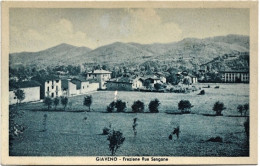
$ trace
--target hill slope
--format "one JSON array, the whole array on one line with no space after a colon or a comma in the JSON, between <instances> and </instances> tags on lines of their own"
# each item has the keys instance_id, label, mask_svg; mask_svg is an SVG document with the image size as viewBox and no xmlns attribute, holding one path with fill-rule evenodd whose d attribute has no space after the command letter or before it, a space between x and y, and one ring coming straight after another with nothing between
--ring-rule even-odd
<instances>
[{"instance_id":1,"label":"hill slope","mask_svg":"<svg viewBox=\"0 0 260 166\"><path fill-rule=\"evenodd\" d=\"M66 44L62 44L39 52L26 52L10 54L10 65L13 66L21 64L21 63L26 66L36 64L40 67L54 66L59 65L76 65L84 63L95 64L97 63L102 64L106 64L112 66L116 64L119 65L140 65L147 62L153 62L159 65L165 65L177 66L184 65L188 68L205 63L225 54L230 54L240 52L249 52L249 36L231 35L221 36L210 38L201 39L189 38L184 39L178 42L168 43L164 44L160 43L149 44L125 43L118 42L103 46L92 50L86 47L77 47Z\"/></svg>"}]
</instances>

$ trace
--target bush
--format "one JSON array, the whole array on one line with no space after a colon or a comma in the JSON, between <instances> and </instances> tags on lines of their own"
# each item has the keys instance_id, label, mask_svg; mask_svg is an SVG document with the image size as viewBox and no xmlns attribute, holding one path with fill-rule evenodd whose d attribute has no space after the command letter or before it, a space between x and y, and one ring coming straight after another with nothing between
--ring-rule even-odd
<instances>
[{"instance_id":1,"label":"bush","mask_svg":"<svg viewBox=\"0 0 260 166\"><path fill-rule=\"evenodd\" d=\"M84 103L83 104L88 107L89 107L89 113L90 111L90 107L92 103L92 96L90 95L86 95L88 96L84 97Z\"/></svg>"},{"instance_id":2,"label":"bush","mask_svg":"<svg viewBox=\"0 0 260 166\"><path fill-rule=\"evenodd\" d=\"M121 100L117 100L116 102L114 101L109 104L109 106L107 106L107 112L111 112L110 113L114 111L115 107L116 109L116 111L119 112L124 112L126 108L126 103Z\"/></svg>"},{"instance_id":3,"label":"bush","mask_svg":"<svg viewBox=\"0 0 260 166\"><path fill-rule=\"evenodd\" d=\"M115 107L117 110L117 112L124 112L126 108L126 103L120 100L117 100L116 104L115 102Z\"/></svg>"},{"instance_id":4,"label":"bush","mask_svg":"<svg viewBox=\"0 0 260 166\"><path fill-rule=\"evenodd\" d=\"M201 90L199 94L197 95L205 95L205 90Z\"/></svg>"},{"instance_id":5,"label":"bush","mask_svg":"<svg viewBox=\"0 0 260 166\"><path fill-rule=\"evenodd\" d=\"M178 109L181 110L182 113L190 113L190 109L193 107L190 102L189 100L181 100L178 104Z\"/></svg>"},{"instance_id":6,"label":"bush","mask_svg":"<svg viewBox=\"0 0 260 166\"><path fill-rule=\"evenodd\" d=\"M249 104L247 103L248 104L244 104L244 116L246 116L247 112L249 109Z\"/></svg>"},{"instance_id":7,"label":"bush","mask_svg":"<svg viewBox=\"0 0 260 166\"><path fill-rule=\"evenodd\" d=\"M158 99L156 99L151 101L150 100L149 107L149 111L153 113L158 113L159 112L158 108L161 103L160 103Z\"/></svg>"},{"instance_id":8,"label":"bush","mask_svg":"<svg viewBox=\"0 0 260 166\"><path fill-rule=\"evenodd\" d=\"M21 103L21 101L25 99L25 94L23 90L19 89L18 89L14 91L14 93L17 99L17 104L19 100L19 103Z\"/></svg>"},{"instance_id":9,"label":"bush","mask_svg":"<svg viewBox=\"0 0 260 166\"><path fill-rule=\"evenodd\" d=\"M104 127L103 130L103 135L108 135L110 131L110 129L106 127Z\"/></svg>"},{"instance_id":10,"label":"bush","mask_svg":"<svg viewBox=\"0 0 260 166\"><path fill-rule=\"evenodd\" d=\"M144 103L141 101L137 100L136 102L135 100L132 106L132 111L136 113L139 113L144 112Z\"/></svg>"},{"instance_id":11,"label":"bush","mask_svg":"<svg viewBox=\"0 0 260 166\"><path fill-rule=\"evenodd\" d=\"M68 102L68 98L63 96L61 96L61 102L64 107L64 111L66 109Z\"/></svg>"},{"instance_id":12,"label":"bush","mask_svg":"<svg viewBox=\"0 0 260 166\"><path fill-rule=\"evenodd\" d=\"M107 140L109 140L109 148L112 154L112 156L116 153L117 149L122 145L125 139L125 137L123 137L123 133L122 133L119 131L114 131L113 129L113 131L109 133Z\"/></svg>"},{"instance_id":13,"label":"bush","mask_svg":"<svg viewBox=\"0 0 260 166\"><path fill-rule=\"evenodd\" d=\"M44 104L48 107L48 111L49 110L53 102L51 98L49 97L45 97L44 102Z\"/></svg>"},{"instance_id":14,"label":"bush","mask_svg":"<svg viewBox=\"0 0 260 166\"><path fill-rule=\"evenodd\" d=\"M238 105L237 109L238 111L241 115L242 116L244 108L243 105Z\"/></svg>"},{"instance_id":15,"label":"bush","mask_svg":"<svg viewBox=\"0 0 260 166\"><path fill-rule=\"evenodd\" d=\"M227 108L224 107L224 104L221 102L217 101L214 105L213 107L213 111L215 111L217 116L221 116L222 115L222 111Z\"/></svg>"},{"instance_id":16,"label":"bush","mask_svg":"<svg viewBox=\"0 0 260 166\"><path fill-rule=\"evenodd\" d=\"M110 103L108 107L107 105L107 112L112 113L114 110L115 106L115 102L114 101Z\"/></svg>"},{"instance_id":17,"label":"bush","mask_svg":"<svg viewBox=\"0 0 260 166\"><path fill-rule=\"evenodd\" d=\"M58 104L59 106L59 101L60 101L58 97L56 97L53 101L53 102L55 106L55 111Z\"/></svg>"},{"instance_id":18,"label":"bush","mask_svg":"<svg viewBox=\"0 0 260 166\"><path fill-rule=\"evenodd\" d=\"M157 83L153 85L155 86L154 87L157 91L163 88L162 84L158 83Z\"/></svg>"}]
</instances>

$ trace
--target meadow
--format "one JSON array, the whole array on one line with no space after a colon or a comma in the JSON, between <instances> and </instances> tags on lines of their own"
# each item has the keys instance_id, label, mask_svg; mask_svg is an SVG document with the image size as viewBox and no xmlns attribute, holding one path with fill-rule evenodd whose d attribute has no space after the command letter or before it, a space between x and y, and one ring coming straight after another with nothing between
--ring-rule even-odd
<instances>
[{"instance_id":1,"label":"meadow","mask_svg":"<svg viewBox=\"0 0 260 166\"><path fill-rule=\"evenodd\" d=\"M144 102L146 106L144 111L148 112L148 104L153 98L158 98L161 104L159 113L105 113L107 105L114 100L114 91L100 91L92 93L93 101L91 108L92 112L81 112L78 110L89 110L83 103L84 95L68 98L71 103L65 111L41 111L41 109L47 107L40 103L27 103L22 105L20 109L24 112L22 117L16 119L16 121L26 126L27 128L22 135L22 137L13 141L13 147L10 151L10 155L17 156L104 156L111 155L108 146L107 136L102 134L102 129L109 126L110 123L113 129L121 131L125 138L125 142L118 150L116 155L121 156L249 156L249 150L246 141L246 137L243 124L245 121L245 117L227 117L230 115L239 115L236 108L240 104L249 103L249 84L210 84L212 88L205 88L206 95L197 95L199 91L186 94L166 93L136 92L127 92L119 91L117 97L127 103L127 112L130 112L132 103L136 100L140 100ZM191 110L193 114L176 115L164 113L178 110L178 102L183 99L189 100L194 107ZM223 116L203 116L204 113L213 114L212 107L216 101L220 101L224 103L226 108L223 112ZM180 126L180 137L178 140L175 135L172 141L167 138L175 126ZM138 118L137 135L135 138L132 128L133 118ZM42 123L44 114L47 114L47 131L42 132L43 127ZM219 136L223 138L223 142L211 142L205 141L213 137ZM218 90L213 87L217 85L221 86ZM209 84L200 84L201 88ZM60 105L58 109L63 108Z\"/></svg>"}]
</instances>

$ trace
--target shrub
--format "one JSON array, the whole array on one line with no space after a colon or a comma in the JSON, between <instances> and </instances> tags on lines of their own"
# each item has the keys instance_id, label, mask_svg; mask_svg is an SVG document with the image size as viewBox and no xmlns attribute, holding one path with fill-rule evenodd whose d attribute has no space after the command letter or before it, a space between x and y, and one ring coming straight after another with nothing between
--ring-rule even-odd
<instances>
[{"instance_id":1,"label":"shrub","mask_svg":"<svg viewBox=\"0 0 260 166\"><path fill-rule=\"evenodd\" d=\"M61 102L64 107L64 111L65 110L68 103L68 98L63 96L61 96Z\"/></svg>"},{"instance_id":2,"label":"shrub","mask_svg":"<svg viewBox=\"0 0 260 166\"><path fill-rule=\"evenodd\" d=\"M136 126L138 125L137 120L137 118L134 118L133 121L133 125L132 125L134 133L134 136L138 135L137 134Z\"/></svg>"},{"instance_id":3,"label":"shrub","mask_svg":"<svg viewBox=\"0 0 260 166\"><path fill-rule=\"evenodd\" d=\"M136 113L140 113L144 111L144 103L141 101L137 100L136 102L135 100L132 106L132 111Z\"/></svg>"},{"instance_id":4,"label":"shrub","mask_svg":"<svg viewBox=\"0 0 260 166\"><path fill-rule=\"evenodd\" d=\"M116 100L118 101L115 103L115 108L117 108L117 112L124 112L126 108L126 103L120 100Z\"/></svg>"},{"instance_id":5,"label":"shrub","mask_svg":"<svg viewBox=\"0 0 260 166\"><path fill-rule=\"evenodd\" d=\"M92 96L90 95L86 95L88 96L84 97L84 105L88 107L89 107L89 113L90 111L90 107L92 103Z\"/></svg>"},{"instance_id":6,"label":"shrub","mask_svg":"<svg viewBox=\"0 0 260 166\"><path fill-rule=\"evenodd\" d=\"M244 105L244 116L246 116L246 114L249 109L249 104L248 103Z\"/></svg>"},{"instance_id":7,"label":"shrub","mask_svg":"<svg viewBox=\"0 0 260 166\"><path fill-rule=\"evenodd\" d=\"M158 83L157 83L153 85L155 86L154 87L157 91L163 88L162 84Z\"/></svg>"},{"instance_id":8,"label":"shrub","mask_svg":"<svg viewBox=\"0 0 260 166\"><path fill-rule=\"evenodd\" d=\"M55 111L58 104L59 106L59 101L60 101L58 97L56 97L53 101L53 102L55 106Z\"/></svg>"},{"instance_id":9,"label":"shrub","mask_svg":"<svg viewBox=\"0 0 260 166\"><path fill-rule=\"evenodd\" d=\"M124 112L126 108L126 103L121 100L117 100L116 102L114 101L109 104L109 106L107 106L107 112L111 112L110 113L114 111L115 107L116 109L116 111L119 112Z\"/></svg>"},{"instance_id":10,"label":"shrub","mask_svg":"<svg viewBox=\"0 0 260 166\"><path fill-rule=\"evenodd\" d=\"M158 108L161 103L160 103L158 99L156 99L151 101L150 100L149 107L149 111L153 113L158 113L159 112Z\"/></svg>"},{"instance_id":11,"label":"shrub","mask_svg":"<svg viewBox=\"0 0 260 166\"><path fill-rule=\"evenodd\" d=\"M106 127L103 128L103 133L101 134L105 135L108 135L110 131L110 129Z\"/></svg>"},{"instance_id":12,"label":"shrub","mask_svg":"<svg viewBox=\"0 0 260 166\"><path fill-rule=\"evenodd\" d=\"M238 105L237 110L238 108L238 111L241 115L242 116L244 108L243 105Z\"/></svg>"},{"instance_id":13,"label":"shrub","mask_svg":"<svg viewBox=\"0 0 260 166\"><path fill-rule=\"evenodd\" d=\"M181 100L178 104L178 109L181 110L182 113L190 113L190 109L193 107L190 102L189 100Z\"/></svg>"},{"instance_id":14,"label":"shrub","mask_svg":"<svg viewBox=\"0 0 260 166\"><path fill-rule=\"evenodd\" d=\"M199 94L197 95L205 95L205 90L201 90Z\"/></svg>"},{"instance_id":15,"label":"shrub","mask_svg":"<svg viewBox=\"0 0 260 166\"><path fill-rule=\"evenodd\" d=\"M116 131L112 130L109 134L107 140L109 140L109 148L111 152L112 156L116 153L117 149L122 145L125 139L125 137L123 137L123 133L119 132L121 131Z\"/></svg>"},{"instance_id":16,"label":"shrub","mask_svg":"<svg viewBox=\"0 0 260 166\"><path fill-rule=\"evenodd\" d=\"M48 111L49 110L53 102L51 98L49 97L45 97L44 102L44 104L48 107Z\"/></svg>"},{"instance_id":17,"label":"shrub","mask_svg":"<svg viewBox=\"0 0 260 166\"><path fill-rule=\"evenodd\" d=\"M222 111L227 108L224 107L224 104L221 102L217 101L214 105L213 107L213 111L215 111L217 116L221 116L222 115Z\"/></svg>"},{"instance_id":18,"label":"shrub","mask_svg":"<svg viewBox=\"0 0 260 166\"><path fill-rule=\"evenodd\" d=\"M114 111L115 106L115 102L114 101L110 103L108 107L107 105L107 112L111 112L110 113Z\"/></svg>"}]
</instances>

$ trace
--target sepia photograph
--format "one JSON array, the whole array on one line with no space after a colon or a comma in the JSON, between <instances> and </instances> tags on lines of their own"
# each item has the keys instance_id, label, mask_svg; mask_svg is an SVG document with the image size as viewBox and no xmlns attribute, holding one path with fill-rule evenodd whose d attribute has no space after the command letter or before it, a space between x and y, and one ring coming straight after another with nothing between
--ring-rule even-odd
<instances>
[{"instance_id":1,"label":"sepia photograph","mask_svg":"<svg viewBox=\"0 0 260 166\"><path fill-rule=\"evenodd\" d=\"M7 157L55 157L92 157L96 164L136 164L143 162L149 164L175 164L178 157L212 157L230 159L240 159L248 164L256 162L255 158L257 132L250 133L258 126L252 126L251 116L257 125L257 94L251 92L257 89L257 49L257 29L253 32L256 25L252 25L252 3L246 2L234 7L191 7L186 4L180 7L160 3L140 5L129 5L101 4L72 6L60 7L54 5L39 7L37 2L30 4L35 7L26 6L26 1L5 6L3 18L9 25L1 31L7 30L6 50L2 55L7 64L2 66L2 70L7 77L2 86L2 111L6 113L6 130L8 134L5 139ZM5 86L7 94L3 95ZM90 164L86 159L84 164ZM31 164L41 164L35 161Z\"/></svg>"}]
</instances>

